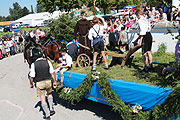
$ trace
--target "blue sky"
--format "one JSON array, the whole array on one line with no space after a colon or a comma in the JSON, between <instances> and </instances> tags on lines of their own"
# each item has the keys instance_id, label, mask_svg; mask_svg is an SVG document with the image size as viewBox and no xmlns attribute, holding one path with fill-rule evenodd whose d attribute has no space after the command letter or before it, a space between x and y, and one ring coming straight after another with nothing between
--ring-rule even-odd
<instances>
[{"instance_id":1,"label":"blue sky","mask_svg":"<svg viewBox=\"0 0 180 120\"><path fill-rule=\"evenodd\" d=\"M36 0L0 0L1 1L0 4L1 2L0 7L0 16L8 16L9 14L9 8L13 8L13 3L18 2L22 8L25 6L30 10L31 10L31 6L32 4L35 12L35 9L37 2Z\"/></svg>"}]
</instances>

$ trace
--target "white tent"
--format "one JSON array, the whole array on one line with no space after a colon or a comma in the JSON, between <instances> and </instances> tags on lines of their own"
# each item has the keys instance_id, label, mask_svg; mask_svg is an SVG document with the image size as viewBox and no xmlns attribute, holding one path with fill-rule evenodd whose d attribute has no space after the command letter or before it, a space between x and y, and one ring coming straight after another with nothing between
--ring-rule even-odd
<instances>
[{"instance_id":1,"label":"white tent","mask_svg":"<svg viewBox=\"0 0 180 120\"><path fill-rule=\"evenodd\" d=\"M119 12L121 13L117 13L111 16L119 16L124 14L124 12Z\"/></svg>"},{"instance_id":2,"label":"white tent","mask_svg":"<svg viewBox=\"0 0 180 120\"><path fill-rule=\"evenodd\" d=\"M59 18L59 16L63 13L59 11L56 11L52 13L46 12L31 14L25 16L13 22L14 23L19 23L17 22L24 24L28 24L31 26L29 27L44 26L44 21L50 20L51 19L55 19Z\"/></svg>"},{"instance_id":3,"label":"white tent","mask_svg":"<svg viewBox=\"0 0 180 120\"><path fill-rule=\"evenodd\" d=\"M180 9L180 0L172 0L172 5L179 9Z\"/></svg>"}]
</instances>

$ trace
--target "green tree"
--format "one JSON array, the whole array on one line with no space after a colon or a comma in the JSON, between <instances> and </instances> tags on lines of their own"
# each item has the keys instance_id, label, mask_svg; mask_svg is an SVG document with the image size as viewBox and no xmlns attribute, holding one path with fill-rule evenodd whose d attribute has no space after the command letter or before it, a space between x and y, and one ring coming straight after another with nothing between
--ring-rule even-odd
<instances>
[{"instance_id":1,"label":"green tree","mask_svg":"<svg viewBox=\"0 0 180 120\"><path fill-rule=\"evenodd\" d=\"M25 16L29 14L29 9L28 11L27 7L23 7L20 13L21 13L19 17L21 17Z\"/></svg>"},{"instance_id":2,"label":"green tree","mask_svg":"<svg viewBox=\"0 0 180 120\"><path fill-rule=\"evenodd\" d=\"M115 0L97 0L97 2L96 2L98 7L103 9L104 16L105 15L108 13L108 8L109 8L113 5L114 1Z\"/></svg>"},{"instance_id":3,"label":"green tree","mask_svg":"<svg viewBox=\"0 0 180 120\"><path fill-rule=\"evenodd\" d=\"M68 41L73 39L74 28L76 24L76 20L75 19L71 19L73 18L69 15L62 14L59 19L55 20L52 20L49 24L51 31L52 35L56 37L55 38L58 40L62 40L63 39L68 40Z\"/></svg>"},{"instance_id":4,"label":"green tree","mask_svg":"<svg viewBox=\"0 0 180 120\"><path fill-rule=\"evenodd\" d=\"M157 7L163 4L164 4L168 7L172 7L173 6L169 3L172 3L172 0L146 0L147 4L151 6L156 6Z\"/></svg>"},{"instance_id":5,"label":"green tree","mask_svg":"<svg viewBox=\"0 0 180 120\"><path fill-rule=\"evenodd\" d=\"M13 21L12 17L9 15L7 16L5 21Z\"/></svg>"},{"instance_id":6,"label":"green tree","mask_svg":"<svg viewBox=\"0 0 180 120\"><path fill-rule=\"evenodd\" d=\"M36 8L36 12L39 13L47 11L46 10L45 6L44 8L40 3L37 3Z\"/></svg>"},{"instance_id":7,"label":"green tree","mask_svg":"<svg viewBox=\"0 0 180 120\"><path fill-rule=\"evenodd\" d=\"M105 14L109 13L109 8L114 5L115 0L96 0L95 5L96 7L101 8L103 9L103 13ZM85 3L89 6L88 7L94 6L94 0L91 0L87 1L83 0L83 3Z\"/></svg>"},{"instance_id":8,"label":"green tree","mask_svg":"<svg viewBox=\"0 0 180 120\"><path fill-rule=\"evenodd\" d=\"M4 16L0 16L0 22L5 21L6 21L6 17Z\"/></svg>"},{"instance_id":9,"label":"green tree","mask_svg":"<svg viewBox=\"0 0 180 120\"><path fill-rule=\"evenodd\" d=\"M29 14L29 9L28 11L27 7L20 8L22 7L16 2L14 3L13 4L13 8L9 8L9 12L10 14L9 19L12 20L16 20L28 14Z\"/></svg>"},{"instance_id":10,"label":"green tree","mask_svg":"<svg viewBox=\"0 0 180 120\"><path fill-rule=\"evenodd\" d=\"M21 18L18 16L22 16L20 15L21 13L21 9L22 9L20 5L16 2L14 3L13 4L13 8L9 8L10 15L13 21L14 20L18 20L16 19Z\"/></svg>"},{"instance_id":11,"label":"green tree","mask_svg":"<svg viewBox=\"0 0 180 120\"><path fill-rule=\"evenodd\" d=\"M83 5L83 1L81 0L37 0L38 4L39 5L43 7L43 9L44 9L49 12L52 12L56 10L64 10L70 12L70 10L75 8L79 8Z\"/></svg>"},{"instance_id":12,"label":"green tree","mask_svg":"<svg viewBox=\"0 0 180 120\"><path fill-rule=\"evenodd\" d=\"M60 4L59 2L58 6L60 10L64 10L68 12L70 12L71 9L77 8L81 8L83 4L83 1L81 0L60 0Z\"/></svg>"},{"instance_id":13,"label":"green tree","mask_svg":"<svg viewBox=\"0 0 180 120\"><path fill-rule=\"evenodd\" d=\"M60 5L60 1L62 0L37 0L38 5L40 5L45 11L52 12L56 10L57 10L57 6Z\"/></svg>"}]
</instances>

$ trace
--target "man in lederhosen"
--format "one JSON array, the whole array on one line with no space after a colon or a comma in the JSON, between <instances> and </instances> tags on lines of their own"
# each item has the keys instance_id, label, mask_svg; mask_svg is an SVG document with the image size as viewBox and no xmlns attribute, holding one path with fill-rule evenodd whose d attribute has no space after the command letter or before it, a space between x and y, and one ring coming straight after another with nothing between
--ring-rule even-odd
<instances>
[{"instance_id":1,"label":"man in lederhosen","mask_svg":"<svg viewBox=\"0 0 180 120\"><path fill-rule=\"evenodd\" d=\"M64 78L64 74L66 71L71 69L73 63L72 58L67 52L67 50L66 46L62 46L60 51L61 51L62 58L60 58L61 63L56 66L55 74L56 73L60 71L60 86L57 87L61 88L63 87Z\"/></svg>"},{"instance_id":2,"label":"man in lederhosen","mask_svg":"<svg viewBox=\"0 0 180 120\"><path fill-rule=\"evenodd\" d=\"M139 31L139 37L137 39L140 45L143 43L142 52L144 65L144 69L140 72L147 72L151 70L152 70L153 66L152 65L152 55L151 51L152 45L152 36L150 32L151 28L150 24L145 17L144 10L143 8L140 8L136 10L136 15L139 20L138 19Z\"/></svg>"},{"instance_id":3,"label":"man in lederhosen","mask_svg":"<svg viewBox=\"0 0 180 120\"><path fill-rule=\"evenodd\" d=\"M31 64L30 75L29 73L30 79L30 87L33 88L33 82L37 83L36 84L37 92L37 96L39 96L41 101L41 105L45 113L44 119L48 120L52 119L49 117L55 114L55 112L53 106L52 88L51 77L53 80L53 87L56 88L57 86L56 79L53 66L52 66L51 62L44 58L43 57L43 53L39 51L37 55L38 57L38 58L35 62ZM47 92L47 98L49 105L49 109L46 102L46 98L45 96Z\"/></svg>"},{"instance_id":4,"label":"man in lederhosen","mask_svg":"<svg viewBox=\"0 0 180 120\"><path fill-rule=\"evenodd\" d=\"M108 70L108 65L106 57L104 51L104 44L103 35L106 28L107 30L107 26L104 22L104 26L100 26L99 23L99 18L95 17L93 19L94 26L90 29L88 37L89 37L89 39L93 41L93 46L94 50L93 57L93 65L91 70L94 71L96 71L96 59L99 52L102 56L105 63L105 69Z\"/></svg>"},{"instance_id":5,"label":"man in lederhosen","mask_svg":"<svg viewBox=\"0 0 180 120\"><path fill-rule=\"evenodd\" d=\"M79 36L79 43L90 48L91 48L91 42L88 38L88 32L91 27L91 23L86 19L86 14L84 11L82 12L81 13L82 18L78 21L77 22L77 23L74 30L74 39L78 38L76 37ZM80 46L80 50L79 53L82 54L80 53L85 53L90 54L90 51L87 51L87 49L84 49L84 48Z\"/></svg>"}]
</instances>

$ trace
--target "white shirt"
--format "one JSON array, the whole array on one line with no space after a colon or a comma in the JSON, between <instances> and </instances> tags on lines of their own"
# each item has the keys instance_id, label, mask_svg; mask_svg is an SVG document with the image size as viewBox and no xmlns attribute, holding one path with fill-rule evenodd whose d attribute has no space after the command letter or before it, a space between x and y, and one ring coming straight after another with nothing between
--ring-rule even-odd
<instances>
[{"instance_id":1,"label":"white shirt","mask_svg":"<svg viewBox=\"0 0 180 120\"><path fill-rule=\"evenodd\" d=\"M35 77L35 66L33 62L31 65L30 73L29 76L31 77ZM50 61L48 61L49 67L50 67L49 70L50 74L54 73L54 69ZM44 58L39 58L35 61L41 60Z\"/></svg>"},{"instance_id":2,"label":"white shirt","mask_svg":"<svg viewBox=\"0 0 180 120\"><path fill-rule=\"evenodd\" d=\"M30 37L33 38L34 37L34 33L32 32L30 32Z\"/></svg>"},{"instance_id":3,"label":"white shirt","mask_svg":"<svg viewBox=\"0 0 180 120\"><path fill-rule=\"evenodd\" d=\"M12 47L13 45L13 41L11 40L9 41L7 41L9 45L9 47Z\"/></svg>"},{"instance_id":4,"label":"white shirt","mask_svg":"<svg viewBox=\"0 0 180 120\"><path fill-rule=\"evenodd\" d=\"M36 31L36 35L39 36L41 35L41 32L38 28Z\"/></svg>"},{"instance_id":5,"label":"white shirt","mask_svg":"<svg viewBox=\"0 0 180 120\"><path fill-rule=\"evenodd\" d=\"M107 24L105 23L104 26L98 25L98 24L96 24L93 26L93 28L90 29L88 37L90 40L93 40L93 37L95 37L95 38L97 37L97 33L98 33L99 36L103 36L104 34L104 30L107 29ZM93 29L93 28L95 28ZM94 29L96 29L94 30ZM96 30L96 32L95 31ZM97 33L96 32L97 32ZM98 32L99 32L99 33Z\"/></svg>"},{"instance_id":6,"label":"white shirt","mask_svg":"<svg viewBox=\"0 0 180 120\"><path fill-rule=\"evenodd\" d=\"M67 65L67 66L71 67L72 63L73 64L71 56L66 53L63 57L62 55L62 63L63 65Z\"/></svg>"},{"instance_id":7,"label":"white shirt","mask_svg":"<svg viewBox=\"0 0 180 120\"><path fill-rule=\"evenodd\" d=\"M167 18L167 14L165 13L164 12L162 16L159 15L160 20L164 19L164 17L166 22Z\"/></svg>"},{"instance_id":8,"label":"white shirt","mask_svg":"<svg viewBox=\"0 0 180 120\"><path fill-rule=\"evenodd\" d=\"M151 28L150 24L146 18L142 16L141 17L138 21L139 29L139 35L146 35L146 32L150 32Z\"/></svg>"},{"instance_id":9,"label":"white shirt","mask_svg":"<svg viewBox=\"0 0 180 120\"><path fill-rule=\"evenodd\" d=\"M118 27L118 31L121 31L121 29L123 26L121 23Z\"/></svg>"},{"instance_id":10,"label":"white shirt","mask_svg":"<svg viewBox=\"0 0 180 120\"><path fill-rule=\"evenodd\" d=\"M2 41L0 41L0 48L2 51L3 44L2 46Z\"/></svg>"},{"instance_id":11,"label":"white shirt","mask_svg":"<svg viewBox=\"0 0 180 120\"><path fill-rule=\"evenodd\" d=\"M45 32L43 31L41 31L41 36L45 36Z\"/></svg>"}]
</instances>

